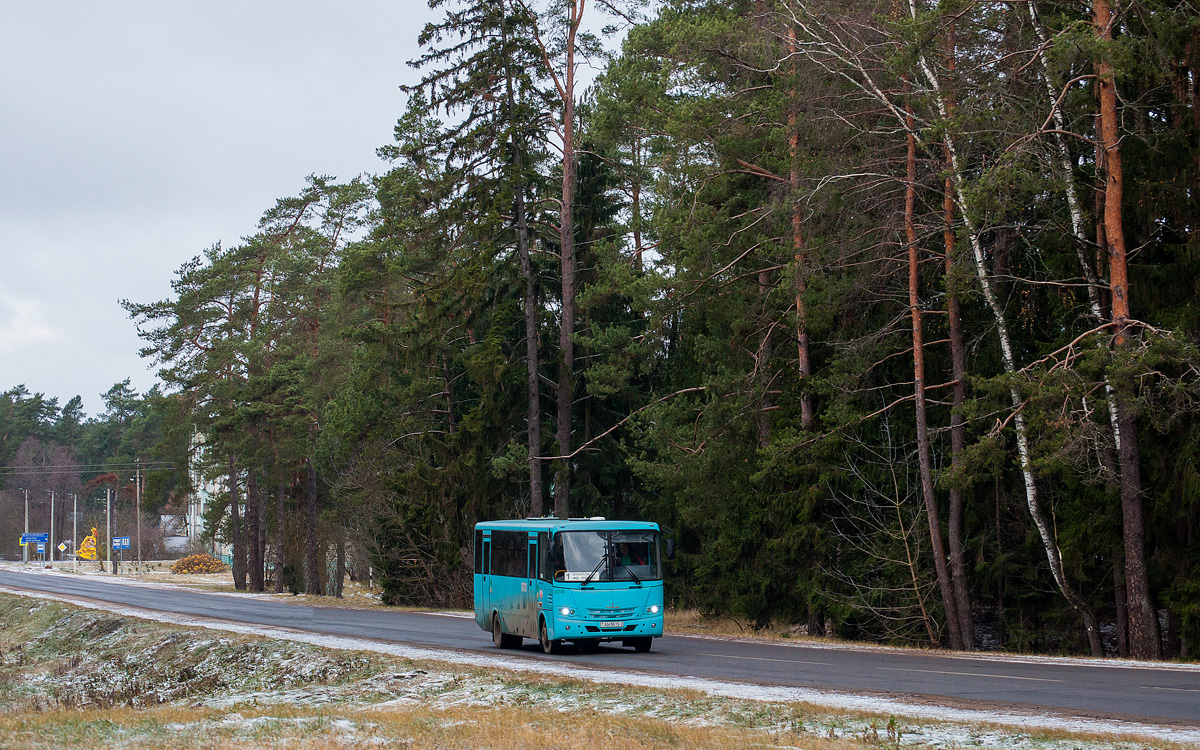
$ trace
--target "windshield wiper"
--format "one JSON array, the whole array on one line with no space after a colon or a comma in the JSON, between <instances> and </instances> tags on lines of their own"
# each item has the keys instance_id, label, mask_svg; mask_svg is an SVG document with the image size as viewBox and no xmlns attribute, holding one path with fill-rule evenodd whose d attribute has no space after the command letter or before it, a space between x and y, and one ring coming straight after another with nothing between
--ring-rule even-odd
<instances>
[{"instance_id":1,"label":"windshield wiper","mask_svg":"<svg viewBox=\"0 0 1200 750\"><path fill-rule=\"evenodd\" d=\"M581 583L581 587L588 585L596 574L604 565L609 556L606 551L601 557L597 565L589 574L587 578Z\"/></svg>"},{"instance_id":2,"label":"windshield wiper","mask_svg":"<svg viewBox=\"0 0 1200 750\"><path fill-rule=\"evenodd\" d=\"M637 585L641 586L641 581L631 569L622 561L618 558L614 558L628 573L632 579Z\"/></svg>"}]
</instances>

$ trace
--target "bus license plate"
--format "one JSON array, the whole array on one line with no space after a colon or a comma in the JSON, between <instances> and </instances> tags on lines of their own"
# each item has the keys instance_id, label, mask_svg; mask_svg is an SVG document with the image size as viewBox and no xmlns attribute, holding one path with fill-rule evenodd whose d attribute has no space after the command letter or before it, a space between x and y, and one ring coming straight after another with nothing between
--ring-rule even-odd
<instances>
[{"instance_id":1,"label":"bus license plate","mask_svg":"<svg viewBox=\"0 0 1200 750\"><path fill-rule=\"evenodd\" d=\"M604 628L616 628L625 626L625 621L604 621L599 624L599 627Z\"/></svg>"}]
</instances>

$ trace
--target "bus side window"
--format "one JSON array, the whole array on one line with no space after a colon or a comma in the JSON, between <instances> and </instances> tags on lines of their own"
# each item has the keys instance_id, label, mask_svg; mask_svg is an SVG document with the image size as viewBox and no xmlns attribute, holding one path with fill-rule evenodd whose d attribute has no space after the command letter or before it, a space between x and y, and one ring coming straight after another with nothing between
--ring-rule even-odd
<instances>
[{"instance_id":1,"label":"bus side window","mask_svg":"<svg viewBox=\"0 0 1200 750\"><path fill-rule=\"evenodd\" d=\"M566 565L564 556L561 536L553 536L548 545L546 571L547 569L548 580L562 581L565 580Z\"/></svg>"},{"instance_id":2,"label":"bus side window","mask_svg":"<svg viewBox=\"0 0 1200 750\"><path fill-rule=\"evenodd\" d=\"M524 532L497 530L492 533L493 561L491 570L493 575L522 578L528 575L528 534Z\"/></svg>"},{"instance_id":3,"label":"bus side window","mask_svg":"<svg viewBox=\"0 0 1200 750\"><path fill-rule=\"evenodd\" d=\"M491 540L492 550L491 571L493 575L500 576L506 575L507 559L507 551L505 543L505 532L497 530L493 532Z\"/></svg>"},{"instance_id":4,"label":"bus side window","mask_svg":"<svg viewBox=\"0 0 1200 750\"><path fill-rule=\"evenodd\" d=\"M553 580L553 569L549 562L549 535L545 532L539 532L538 537L538 570L540 579L548 582Z\"/></svg>"},{"instance_id":5,"label":"bus side window","mask_svg":"<svg viewBox=\"0 0 1200 750\"><path fill-rule=\"evenodd\" d=\"M483 565L483 531L477 529L475 533L474 558L474 573L479 574L483 573L484 568Z\"/></svg>"},{"instance_id":6,"label":"bus side window","mask_svg":"<svg viewBox=\"0 0 1200 750\"><path fill-rule=\"evenodd\" d=\"M510 576L524 578L528 576L528 538L526 532L509 532L510 554Z\"/></svg>"}]
</instances>

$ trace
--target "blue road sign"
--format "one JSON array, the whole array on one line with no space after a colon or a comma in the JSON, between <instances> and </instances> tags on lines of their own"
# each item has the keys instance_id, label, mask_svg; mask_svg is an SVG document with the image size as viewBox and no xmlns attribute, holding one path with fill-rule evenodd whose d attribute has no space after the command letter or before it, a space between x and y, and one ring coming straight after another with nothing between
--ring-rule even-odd
<instances>
[{"instance_id":1,"label":"blue road sign","mask_svg":"<svg viewBox=\"0 0 1200 750\"><path fill-rule=\"evenodd\" d=\"M45 554L46 550L46 542L37 542L37 554Z\"/></svg>"},{"instance_id":2,"label":"blue road sign","mask_svg":"<svg viewBox=\"0 0 1200 750\"><path fill-rule=\"evenodd\" d=\"M21 544L25 545L37 543L40 544L46 544L49 540L49 533L23 533L21 536Z\"/></svg>"},{"instance_id":3,"label":"blue road sign","mask_svg":"<svg viewBox=\"0 0 1200 750\"><path fill-rule=\"evenodd\" d=\"M113 537L113 550L119 550L130 549L130 537Z\"/></svg>"}]
</instances>

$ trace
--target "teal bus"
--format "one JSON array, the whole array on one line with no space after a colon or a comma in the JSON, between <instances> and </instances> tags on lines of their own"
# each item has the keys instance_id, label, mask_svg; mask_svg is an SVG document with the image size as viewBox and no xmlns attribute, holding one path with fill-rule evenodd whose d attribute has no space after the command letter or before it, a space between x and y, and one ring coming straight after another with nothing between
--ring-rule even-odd
<instances>
[{"instance_id":1,"label":"teal bus","mask_svg":"<svg viewBox=\"0 0 1200 750\"><path fill-rule=\"evenodd\" d=\"M602 642L618 642L641 653L650 651L653 639L663 633L663 574L659 526L650 522L610 521L603 518L566 519L550 518L481 522L475 526L474 605L476 622L484 631L490 631L498 648L518 648L524 638L536 639L547 654L558 653L566 640L585 650Z\"/></svg>"}]
</instances>

